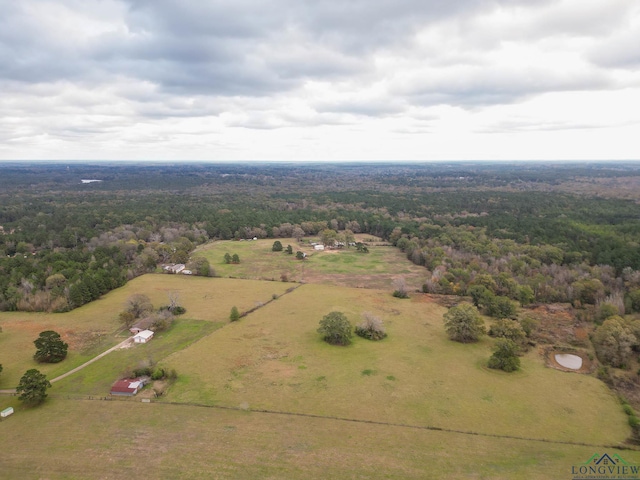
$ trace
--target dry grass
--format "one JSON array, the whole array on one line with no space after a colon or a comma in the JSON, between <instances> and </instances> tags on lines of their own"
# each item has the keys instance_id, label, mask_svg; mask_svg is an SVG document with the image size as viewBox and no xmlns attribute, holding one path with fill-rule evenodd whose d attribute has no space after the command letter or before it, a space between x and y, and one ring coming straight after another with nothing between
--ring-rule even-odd
<instances>
[{"instance_id":1,"label":"dry grass","mask_svg":"<svg viewBox=\"0 0 640 480\"><path fill-rule=\"evenodd\" d=\"M0 312L0 323L4 332L0 335L0 363L5 367L0 377L0 389L14 388L24 372L30 368L36 368L51 378L63 374L124 339L130 333L122 331L117 315L124 309L126 299L135 293L147 294L155 307L167 304L169 292L179 292L180 304L188 310L183 318L219 322L227 322L232 307L236 305L241 312L245 311L270 300L273 294L279 295L293 285L280 282L260 282L256 281L191 277L180 275L144 275L133 280L124 286L83 307L61 314L46 314L15 312ZM56 330L70 346L67 359L57 364L39 364L31 358L35 352L33 342L42 330Z\"/></svg>"},{"instance_id":2,"label":"dry grass","mask_svg":"<svg viewBox=\"0 0 640 480\"><path fill-rule=\"evenodd\" d=\"M626 419L615 398L603 383L592 377L561 372L545 367L545 359L532 352L522 359L522 371L510 375L485 368L492 340L487 338L477 344L463 345L447 340L442 325L443 307L418 300L398 300L385 292L314 285L306 285L235 324L230 325L171 357L171 365L185 375L169 395L171 400L200 402L228 406L247 405L252 408L335 416L368 420L425 425L476 432L581 442L620 443L629 435ZM331 310L343 311L355 325L364 310L383 317L390 337L380 342L371 342L357 337L349 348L326 345L316 332L319 320Z\"/></svg>"}]
</instances>

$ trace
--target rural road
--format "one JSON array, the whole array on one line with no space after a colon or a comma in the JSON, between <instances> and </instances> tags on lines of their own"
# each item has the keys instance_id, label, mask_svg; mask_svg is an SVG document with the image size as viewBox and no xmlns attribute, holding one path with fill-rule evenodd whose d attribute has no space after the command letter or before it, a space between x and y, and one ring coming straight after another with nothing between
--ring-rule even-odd
<instances>
[{"instance_id":1,"label":"rural road","mask_svg":"<svg viewBox=\"0 0 640 480\"><path fill-rule=\"evenodd\" d=\"M122 342L107 350L81 365L55 378L50 380L51 383L54 383L82 369L91 364L115 350L125 347L125 346L133 341L133 337L129 337ZM16 393L16 389L3 389L5 390L0 390L0 394L12 394Z\"/></svg>"}]
</instances>

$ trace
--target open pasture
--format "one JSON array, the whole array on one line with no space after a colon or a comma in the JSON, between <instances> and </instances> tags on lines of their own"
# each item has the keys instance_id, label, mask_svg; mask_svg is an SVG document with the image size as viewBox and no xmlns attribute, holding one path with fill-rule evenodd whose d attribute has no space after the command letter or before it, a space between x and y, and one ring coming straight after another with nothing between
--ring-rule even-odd
<instances>
[{"instance_id":1,"label":"open pasture","mask_svg":"<svg viewBox=\"0 0 640 480\"><path fill-rule=\"evenodd\" d=\"M476 344L465 345L447 340L442 323L443 308L429 301L429 296L416 295L410 300L395 299L388 292L317 285L305 285L243 319L222 329L172 356L169 364L182 374L167 398L172 401L188 402L426 426L519 437L605 444L621 444L630 433L626 418L616 398L601 381L589 376L562 372L545 367L543 359L535 349L523 357L521 371L509 374L485 368L493 340L488 337ZM364 310L383 317L390 337L378 343L356 337L349 347L332 346L323 342L316 331L321 318L332 310L343 311L353 323L357 325Z\"/></svg>"},{"instance_id":2,"label":"open pasture","mask_svg":"<svg viewBox=\"0 0 640 480\"><path fill-rule=\"evenodd\" d=\"M248 291L235 300L241 310L291 284L227 279L199 279L176 276L149 275L102 299L114 306L133 293L147 293L155 304L166 297L167 288L179 291L188 314L148 344L117 351L77 373L54 384L47 402L38 408L24 408L15 397L0 396L0 408L14 406L16 414L0 422L1 478L129 478L142 475L157 478L349 478L386 479L459 478L524 479L571 478L571 466L585 462L596 452L616 453L607 446L622 444L630 432L619 403L601 382L593 377L549 369L535 350L522 358L522 371L511 375L485 368L492 340L487 338L471 346L448 341L441 321L445 309L431 301L428 295L414 295L408 300L395 299L386 291L306 284L233 323L226 323L231 298L243 284ZM126 368L150 358L178 371L179 377L166 396L143 405L138 398L110 401L73 399L79 394L103 397L114 378ZM349 347L326 345L316 332L320 318L332 310L343 311L355 325L365 309L383 318L390 337L378 343L355 337ZM639 451L620 451L626 462L640 463ZM215 305L208 309L207 292L215 292Z\"/></svg>"},{"instance_id":3,"label":"open pasture","mask_svg":"<svg viewBox=\"0 0 640 480\"><path fill-rule=\"evenodd\" d=\"M70 400L52 398L41 408L17 411L15 415L0 423L0 448L2 452L0 479L83 479L87 478L126 479L134 478L215 479L396 479L400 480L434 478L461 479L528 479L572 478L570 466L586 462L595 452L593 447L536 442L316 418L300 417L156 403L147 404L126 401ZM639 452L617 452L628 462L640 462Z\"/></svg>"},{"instance_id":4,"label":"open pasture","mask_svg":"<svg viewBox=\"0 0 640 480\"><path fill-rule=\"evenodd\" d=\"M279 239L285 249L289 245L293 247L294 255L272 251L273 239L264 239L252 241L218 241L199 247L196 253L207 258L218 276L227 277L280 280L283 274L291 281L369 288L392 289L395 278L403 277L411 289L420 289L425 278L425 269L410 263L401 251L392 247L371 245L369 253L359 253L354 247L336 250L315 251L310 243L319 239L308 238L302 243L297 243L295 239ZM241 264L224 264L224 253L238 254L241 260ZM303 261L295 259L297 250L307 254L307 258ZM363 240L370 239L371 235L362 235Z\"/></svg>"},{"instance_id":5,"label":"open pasture","mask_svg":"<svg viewBox=\"0 0 640 480\"><path fill-rule=\"evenodd\" d=\"M120 342L131 334L123 330L117 316L124 308L127 298L136 293L146 294L156 308L167 304L169 293L178 292L179 303L188 310L180 319L181 324L193 320L201 320L218 323L227 321L231 308L235 305L242 312L270 300L274 294L279 295L292 285L279 282L260 282L248 280L219 279L173 275L144 275L129 282L124 286L87 305L66 313L50 314L15 312L0 312L0 325L4 331L0 334L0 363L5 367L0 377L0 389L14 388L25 371L36 367L50 379L54 378L80 365L103 351ZM58 364L39 364L32 358L35 351L33 342L43 330L56 330L69 345L68 357ZM177 328L178 332L189 328L185 325ZM95 364L88 368L97 369L99 365ZM117 357L118 351L111 354ZM156 355L155 360L162 358ZM191 338L192 332L186 336Z\"/></svg>"}]
</instances>

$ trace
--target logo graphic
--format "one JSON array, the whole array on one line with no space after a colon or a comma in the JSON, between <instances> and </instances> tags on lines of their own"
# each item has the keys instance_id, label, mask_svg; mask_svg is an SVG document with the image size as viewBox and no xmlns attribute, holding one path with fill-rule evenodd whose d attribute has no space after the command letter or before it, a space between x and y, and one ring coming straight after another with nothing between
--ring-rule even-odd
<instances>
[{"instance_id":1,"label":"logo graphic","mask_svg":"<svg viewBox=\"0 0 640 480\"><path fill-rule=\"evenodd\" d=\"M582 464L572 466L571 473L573 475L572 480L640 480L640 465L633 464L626 461L618 454L611 455L607 453L601 454L595 453L591 458Z\"/></svg>"}]
</instances>

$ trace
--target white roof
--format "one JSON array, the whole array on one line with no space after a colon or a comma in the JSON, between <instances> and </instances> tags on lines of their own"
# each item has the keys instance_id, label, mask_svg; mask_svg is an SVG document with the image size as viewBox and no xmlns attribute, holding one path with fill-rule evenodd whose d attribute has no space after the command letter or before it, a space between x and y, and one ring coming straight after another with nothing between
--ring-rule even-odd
<instances>
[{"instance_id":1,"label":"white roof","mask_svg":"<svg viewBox=\"0 0 640 480\"><path fill-rule=\"evenodd\" d=\"M138 388L140 386L141 382L139 381L133 381L135 382L130 382L129 387L129 388L134 389Z\"/></svg>"},{"instance_id":2,"label":"white roof","mask_svg":"<svg viewBox=\"0 0 640 480\"><path fill-rule=\"evenodd\" d=\"M136 334L134 338L139 337L137 338L149 339L154 336L154 332L150 330L144 330Z\"/></svg>"}]
</instances>

